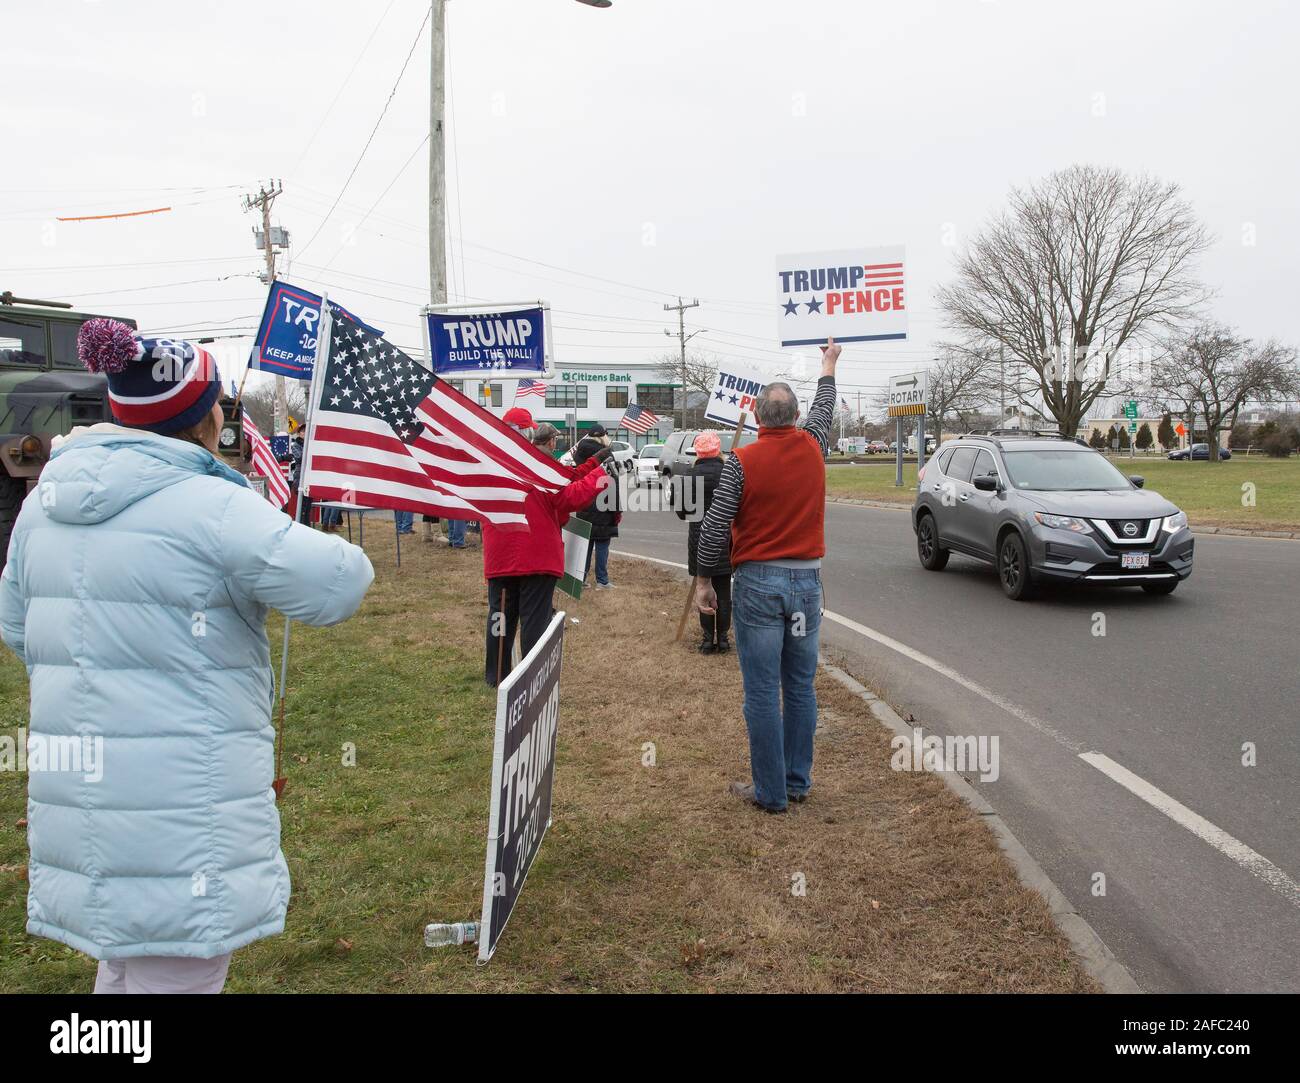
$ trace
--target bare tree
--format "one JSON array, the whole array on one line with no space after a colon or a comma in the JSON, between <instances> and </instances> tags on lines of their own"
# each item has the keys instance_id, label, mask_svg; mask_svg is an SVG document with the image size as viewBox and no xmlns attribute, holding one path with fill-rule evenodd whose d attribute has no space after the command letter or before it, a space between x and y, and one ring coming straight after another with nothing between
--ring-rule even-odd
<instances>
[{"instance_id":1,"label":"bare tree","mask_svg":"<svg viewBox=\"0 0 1300 1083\"><path fill-rule=\"evenodd\" d=\"M263 435L269 438L273 434L275 387L274 382L259 382L254 384L250 375L250 380L243 393L241 404L256 424ZM307 403L306 394L301 385L289 380L287 387L288 415L300 422L305 421Z\"/></svg>"},{"instance_id":2,"label":"bare tree","mask_svg":"<svg viewBox=\"0 0 1300 1083\"><path fill-rule=\"evenodd\" d=\"M1161 407L1191 417L1205 418L1210 462L1219 462L1219 431L1232 428L1243 405L1248 402L1268 403L1286 399L1300 390L1296 350L1271 340L1258 345L1237 336L1227 327L1206 322L1181 335L1168 340L1165 350L1152 364L1151 393Z\"/></svg>"},{"instance_id":3,"label":"bare tree","mask_svg":"<svg viewBox=\"0 0 1300 1083\"><path fill-rule=\"evenodd\" d=\"M982 353L949 346L941 346L941 355L927 372L927 418L936 440L941 439L945 423L950 417L955 419L962 431L969 431L971 421L988 408L997 395L997 378L991 371L988 358Z\"/></svg>"},{"instance_id":4,"label":"bare tree","mask_svg":"<svg viewBox=\"0 0 1300 1083\"><path fill-rule=\"evenodd\" d=\"M1129 177L1117 170L1075 164L1024 190L1012 189L1009 207L978 234L958 262L955 282L938 290L936 298L948 324L973 350L1003 350L1006 364L1023 363L1038 386L1034 389L1063 434L1074 435L1092 402L1105 390L1110 360L1121 348L1144 342L1189 320L1208 294L1192 275L1194 262L1211 241L1177 186L1144 176Z\"/></svg>"},{"instance_id":5,"label":"bare tree","mask_svg":"<svg viewBox=\"0 0 1300 1083\"><path fill-rule=\"evenodd\" d=\"M685 375L684 424L688 427L699 427L708 396L713 392L718 370L718 359L715 354L689 350L686 356ZM655 379L667 384L678 385L682 382L682 362L680 353L670 352L655 357Z\"/></svg>"}]
</instances>

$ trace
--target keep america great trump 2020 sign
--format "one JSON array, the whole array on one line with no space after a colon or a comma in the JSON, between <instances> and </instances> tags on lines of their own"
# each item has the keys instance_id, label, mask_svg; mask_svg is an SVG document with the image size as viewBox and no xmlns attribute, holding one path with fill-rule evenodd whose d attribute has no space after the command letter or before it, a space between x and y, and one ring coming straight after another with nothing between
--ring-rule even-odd
<instances>
[{"instance_id":1,"label":"keep america great trump 2020 sign","mask_svg":"<svg viewBox=\"0 0 1300 1083\"><path fill-rule=\"evenodd\" d=\"M550 823L560 692L560 675L566 614L562 611L555 614L544 635L498 687L490 813L478 958L481 963L491 959Z\"/></svg>"}]
</instances>

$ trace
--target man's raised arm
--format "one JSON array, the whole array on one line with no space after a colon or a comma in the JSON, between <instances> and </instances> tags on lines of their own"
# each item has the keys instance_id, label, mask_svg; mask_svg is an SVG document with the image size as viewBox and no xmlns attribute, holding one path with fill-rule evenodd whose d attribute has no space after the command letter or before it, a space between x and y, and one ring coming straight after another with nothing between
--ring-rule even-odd
<instances>
[{"instance_id":1,"label":"man's raised arm","mask_svg":"<svg viewBox=\"0 0 1300 1083\"><path fill-rule=\"evenodd\" d=\"M836 400L836 387L835 378L836 364L843 348L829 338L827 344L822 347L822 369L816 392L807 417L802 426L817 440L824 454L828 451Z\"/></svg>"}]
</instances>

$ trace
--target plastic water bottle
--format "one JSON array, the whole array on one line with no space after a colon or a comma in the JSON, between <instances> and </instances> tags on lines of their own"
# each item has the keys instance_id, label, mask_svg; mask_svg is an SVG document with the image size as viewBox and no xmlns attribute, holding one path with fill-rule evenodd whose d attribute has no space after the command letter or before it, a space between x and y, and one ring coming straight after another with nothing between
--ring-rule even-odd
<instances>
[{"instance_id":1,"label":"plastic water bottle","mask_svg":"<svg viewBox=\"0 0 1300 1083\"><path fill-rule=\"evenodd\" d=\"M425 947L441 947L476 942L478 938L478 922L469 921L448 924L432 923L425 927Z\"/></svg>"}]
</instances>

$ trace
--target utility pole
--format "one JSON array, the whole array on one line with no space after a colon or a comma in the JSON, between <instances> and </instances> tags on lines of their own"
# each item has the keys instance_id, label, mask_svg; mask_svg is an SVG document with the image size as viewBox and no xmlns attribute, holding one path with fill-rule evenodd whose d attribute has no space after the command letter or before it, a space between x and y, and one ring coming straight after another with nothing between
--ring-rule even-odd
<instances>
[{"instance_id":1,"label":"utility pole","mask_svg":"<svg viewBox=\"0 0 1300 1083\"><path fill-rule=\"evenodd\" d=\"M679 427L685 429L685 423L688 387L687 380L687 365L686 342L700 332L696 330L687 336L684 326L684 313L687 309L698 307L700 303L697 298L688 304L679 296L677 305L664 304L665 311L677 311L679 318L679 329L677 333L680 345L681 380L682 386L682 402L679 423ZM665 330L665 334L672 338L673 332Z\"/></svg>"},{"instance_id":2,"label":"utility pole","mask_svg":"<svg viewBox=\"0 0 1300 1083\"><path fill-rule=\"evenodd\" d=\"M447 300L446 273L445 199L446 195L444 118L445 100L445 0L431 0L431 72L429 162L429 284L431 305L445 304Z\"/></svg>"},{"instance_id":3,"label":"utility pole","mask_svg":"<svg viewBox=\"0 0 1300 1083\"><path fill-rule=\"evenodd\" d=\"M262 220L262 245L266 262L265 280L269 290L273 285L276 275L276 252L272 242L271 219L271 206L275 199L282 191L282 183L278 180L260 187L257 196L245 196L243 201L244 211L260 208ZM285 376L277 374L275 380L273 435L287 429L287 390Z\"/></svg>"}]
</instances>

